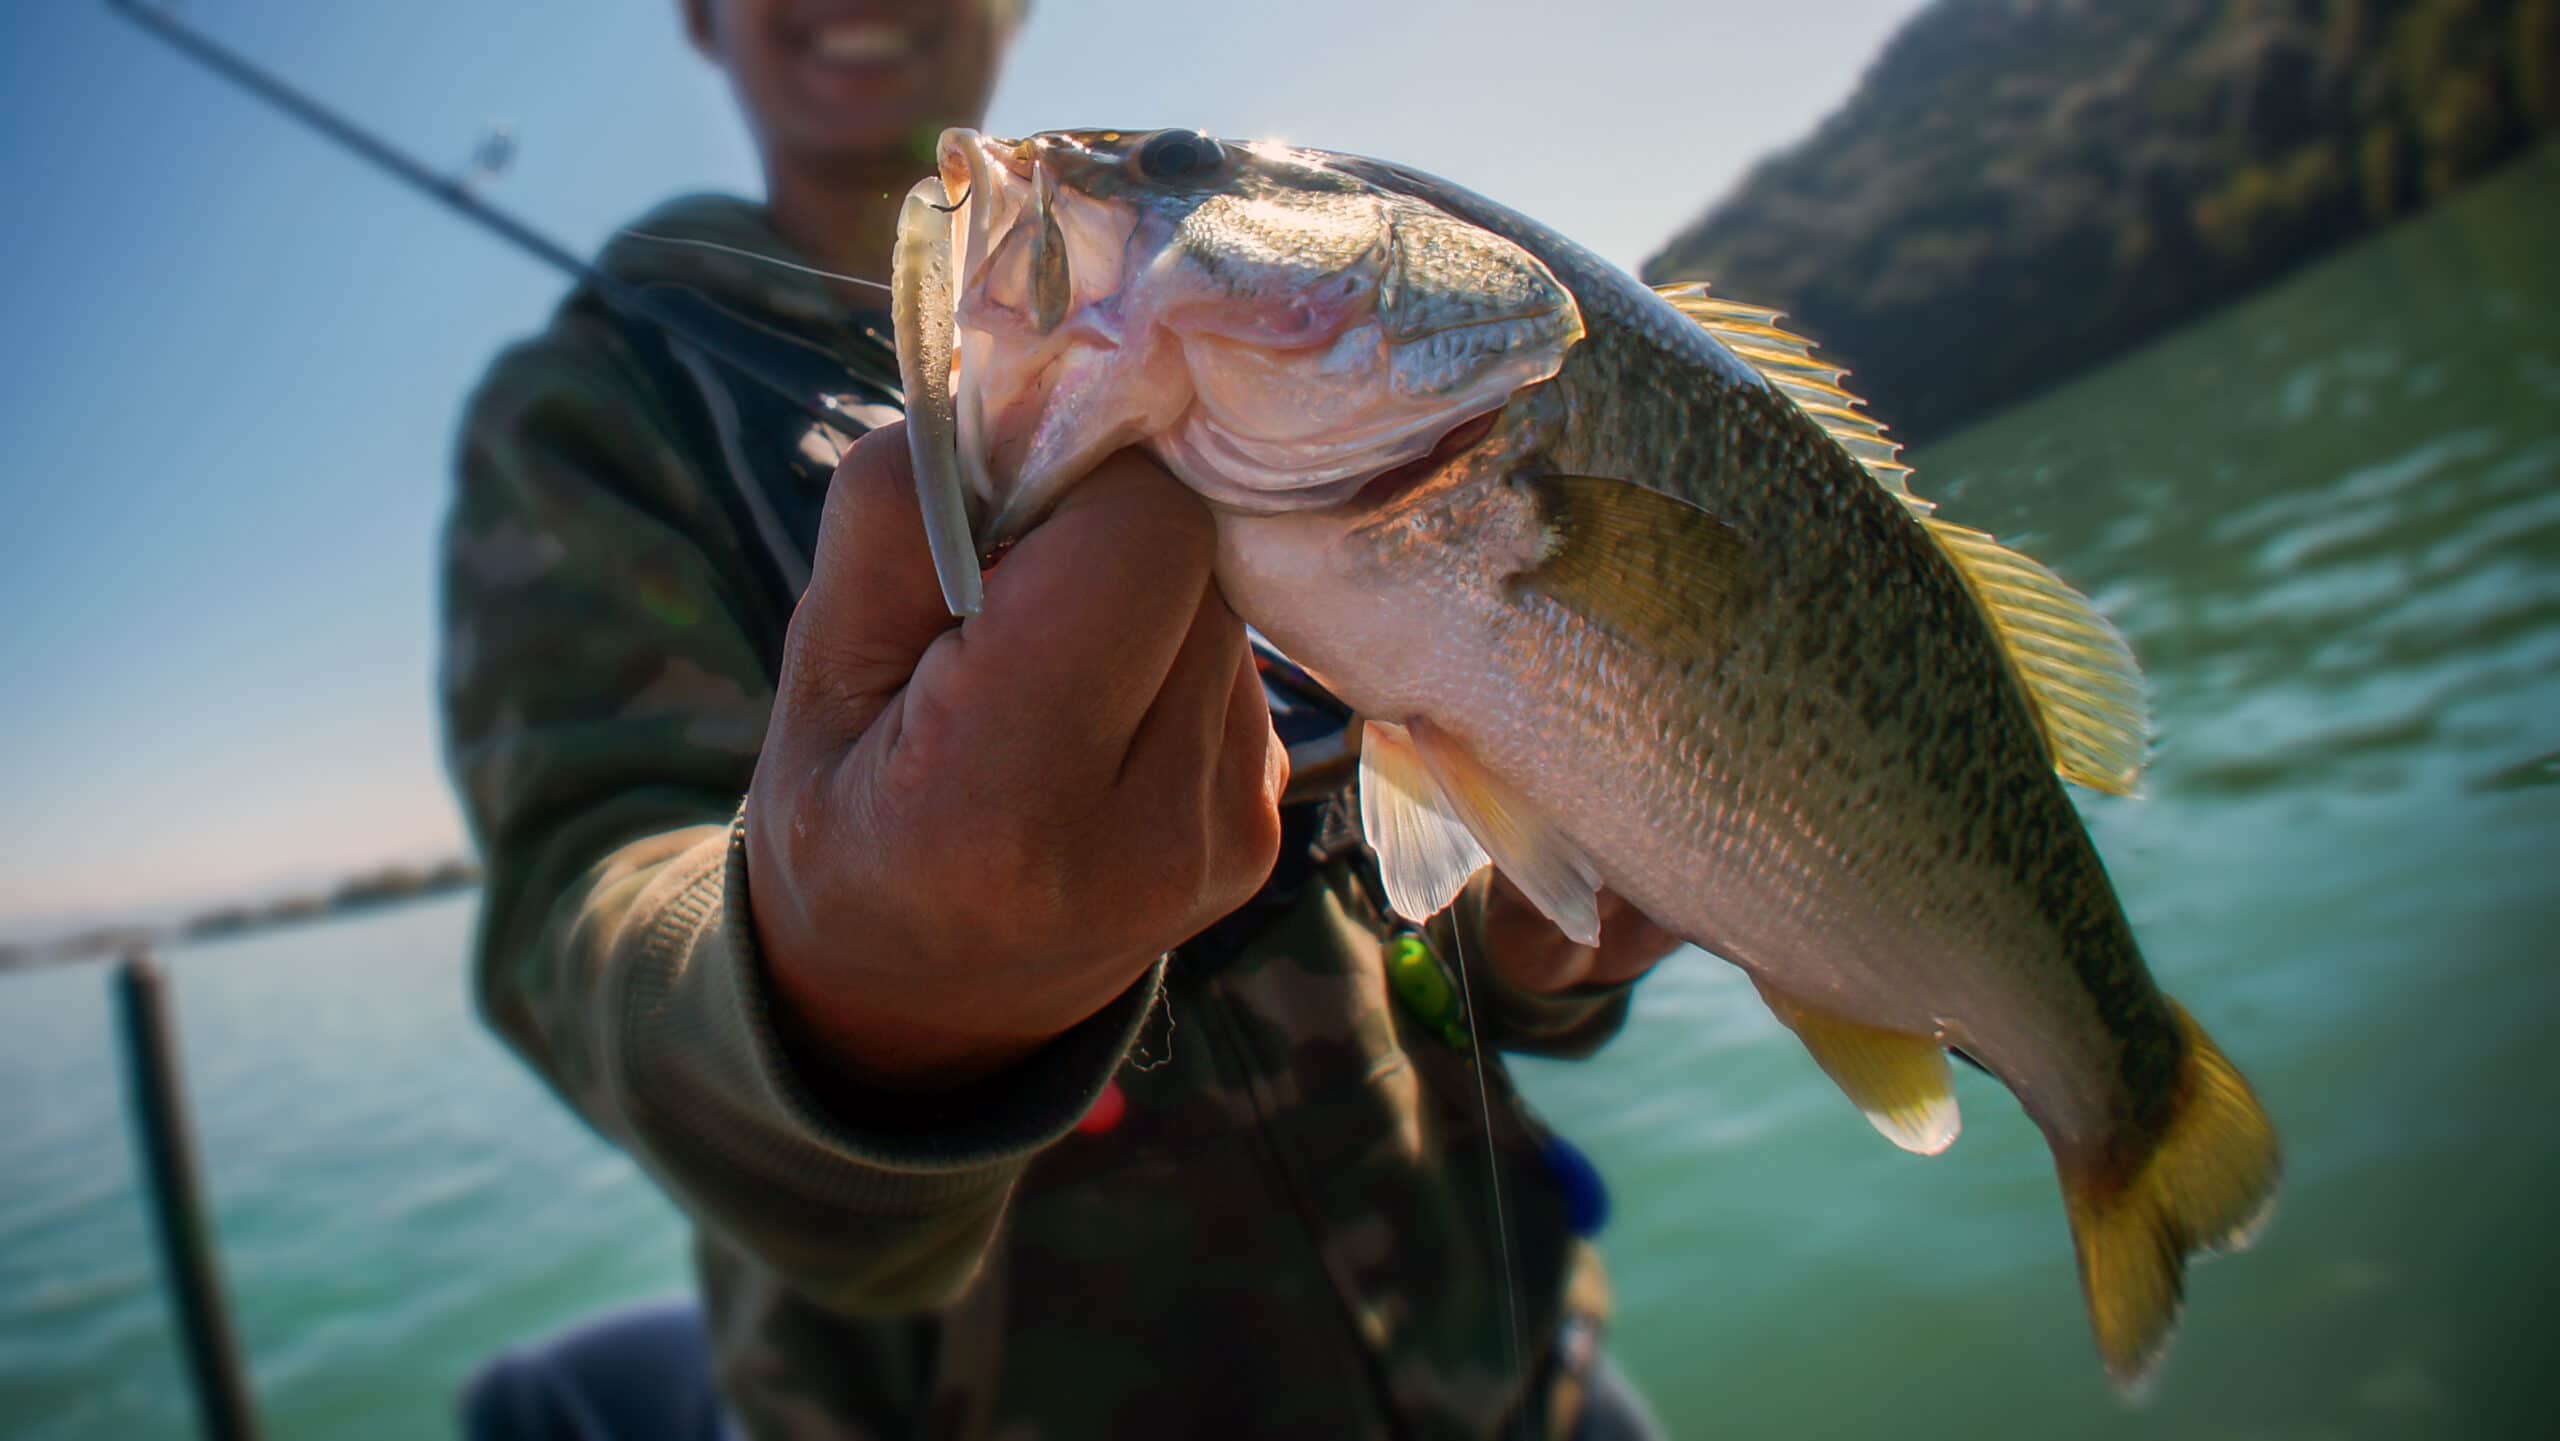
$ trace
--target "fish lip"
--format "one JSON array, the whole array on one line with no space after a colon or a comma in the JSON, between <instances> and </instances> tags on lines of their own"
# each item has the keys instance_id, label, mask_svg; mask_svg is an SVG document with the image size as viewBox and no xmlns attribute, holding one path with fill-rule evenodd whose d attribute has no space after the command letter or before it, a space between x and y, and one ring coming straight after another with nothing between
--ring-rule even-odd
<instances>
[{"instance_id":1,"label":"fish lip","mask_svg":"<svg viewBox=\"0 0 2560 1441\"><path fill-rule=\"evenodd\" d=\"M988 136L968 127L949 127L941 133L936 146L937 171L944 184L946 202L957 208L969 199L977 185L992 178L990 166L1000 167L1019 180L1031 180L1039 149L1037 140L1011 140Z\"/></svg>"},{"instance_id":2,"label":"fish lip","mask_svg":"<svg viewBox=\"0 0 2560 1441\"><path fill-rule=\"evenodd\" d=\"M957 327L986 268L1004 240L1023 224L1049 224L1049 212L1081 147L1070 137L1044 133L1019 140L990 136L969 127L950 127L937 138L935 171L956 229L952 320ZM987 403L982 366L973 370L968 354L971 343L965 330L959 344L956 402L960 411L961 461L969 490L989 517L978 538L984 549L1000 549L1026 533L1056 503L1058 488L1017 472L1000 486L990 464ZM1071 280L1056 315L1033 311L1019 318L1033 324L1032 336L1043 342L1058 332L1074 303ZM1062 264L1067 242L1060 240Z\"/></svg>"}]
</instances>

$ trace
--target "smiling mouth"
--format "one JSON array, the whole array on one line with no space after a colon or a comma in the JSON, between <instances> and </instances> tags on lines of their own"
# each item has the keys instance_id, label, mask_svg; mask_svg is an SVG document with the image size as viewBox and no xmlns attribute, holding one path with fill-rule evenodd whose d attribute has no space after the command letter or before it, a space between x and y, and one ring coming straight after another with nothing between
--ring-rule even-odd
<instances>
[{"instance_id":1,"label":"smiling mouth","mask_svg":"<svg viewBox=\"0 0 2560 1441\"><path fill-rule=\"evenodd\" d=\"M814 26L804 34L803 48L809 56L825 63L850 66L890 64L910 59L921 47L920 38L910 26L901 23L874 21L837 21Z\"/></svg>"}]
</instances>

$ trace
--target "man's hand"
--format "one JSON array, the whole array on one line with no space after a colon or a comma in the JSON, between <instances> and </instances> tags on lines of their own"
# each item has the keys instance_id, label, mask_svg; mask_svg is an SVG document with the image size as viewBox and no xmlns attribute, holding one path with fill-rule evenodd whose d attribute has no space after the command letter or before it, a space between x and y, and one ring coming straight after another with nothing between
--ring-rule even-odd
<instances>
[{"instance_id":1,"label":"man's hand","mask_svg":"<svg viewBox=\"0 0 2560 1441\"><path fill-rule=\"evenodd\" d=\"M859 1082L891 1086L953 1085L999 1069L1104 1007L1168 951L1249 899L1275 864L1286 765L1242 631L1212 580L1213 521L1197 500L1151 463L1127 452L1106 461L987 575L985 612L963 624L946 614L919 521L902 425L866 435L837 470L807 591L792 620L771 721L744 815L753 918L774 988L802 1039Z\"/></svg>"},{"instance_id":2,"label":"man's hand","mask_svg":"<svg viewBox=\"0 0 2560 1441\"><path fill-rule=\"evenodd\" d=\"M1683 942L1613 893L1602 891L1599 896L1600 943L1596 948L1578 945L1559 930L1498 870L1486 899L1483 928L1493 967L1509 985L1532 994L1549 995L1585 985L1610 985L1638 979Z\"/></svg>"}]
</instances>

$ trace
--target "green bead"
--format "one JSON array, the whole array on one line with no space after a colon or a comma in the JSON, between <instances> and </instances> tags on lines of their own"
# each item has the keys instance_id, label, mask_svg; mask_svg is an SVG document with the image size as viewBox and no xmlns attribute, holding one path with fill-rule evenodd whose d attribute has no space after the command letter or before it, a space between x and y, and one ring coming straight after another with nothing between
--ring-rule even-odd
<instances>
[{"instance_id":1,"label":"green bead","mask_svg":"<svg viewBox=\"0 0 2560 1441\"><path fill-rule=\"evenodd\" d=\"M1458 1000L1447 975L1421 937L1408 935L1394 938L1389 945L1387 959L1390 982L1400 1001L1429 1029L1444 1032L1457 1021Z\"/></svg>"}]
</instances>

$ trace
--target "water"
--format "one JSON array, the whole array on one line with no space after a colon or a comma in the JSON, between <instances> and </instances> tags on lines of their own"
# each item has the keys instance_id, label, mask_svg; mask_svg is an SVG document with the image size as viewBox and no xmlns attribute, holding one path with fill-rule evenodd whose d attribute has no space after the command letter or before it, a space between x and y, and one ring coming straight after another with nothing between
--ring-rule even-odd
<instances>
[{"instance_id":1,"label":"water","mask_svg":"<svg viewBox=\"0 0 2560 1441\"><path fill-rule=\"evenodd\" d=\"M474 1020L463 966L474 902L461 897L363 919L177 949L165 957L176 985L182 1047L242 1339L271 1438L447 1436L452 1389L476 1361L507 1340L561 1324L604 1302L671 1292L685 1285L684 1224L630 1163L582 1128ZM0 1366L0 1433L15 1441L184 1435L192 1424L130 1159L104 973L89 967L0 978Z\"/></svg>"},{"instance_id":2,"label":"water","mask_svg":"<svg viewBox=\"0 0 2560 1441\"><path fill-rule=\"evenodd\" d=\"M2284 1135L2289 1173L2275 1226L2255 1252L2195 1271L2186 1322L2151 1406L2126 1411L2099 1381L2078 1300L2059 1199L2042 1144L1996 1084L1960 1075L1966 1133L1943 1158L1907 1158L1874 1138L1730 971L1688 965L1649 981L1634 1024L1603 1065L1541 1069L1536 1090L1583 1138L1614 1180L1626 1213L1610 1239L1627 1311L1615 1344L1687 1435L2349 1438L2541 1434L2560 1391L2535 1339L2560 1263L2544 1224L2560 1174L2549 1042L2560 903L2560 325L2560 150L2547 149L2491 186L2107 370L1915 457L1919 491L2055 565L2117 616L2152 677L2158 739L2143 798L2083 804L2156 972L2249 1072Z\"/></svg>"},{"instance_id":3,"label":"water","mask_svg":"<svg viewBox=\"0 0 2560 1441\"><path fill-rule=\"evenodd\" d=\"M1963 1074L1966 1134L1944 1158L1908 1158L1876 1139L1728 969L1690 956L1648 981L1627 1034L1595 1063L1522 1067L1533 1094L1606 1168L1620 1211L1607 1237L1623 1306L1612 1344L1680 1436L2344 1438L2535 1435L2560 1397L2535 1339L2560 1268L2542 1224L2560 1182L2560 1074L2543 1051L2560 912L2560 398L2560 151L2547 151L2467 198L2077 385L1919 456L1921 490L2058 565L2118 615L2153 676L2160 740L2143 798L2085 807L2158 972L2249 1071L2285 1133L2289 1175L2277 1224L2256 1252L2198 1270L2177 1351L2146 1409L2116 1403L2090 1350L2046 1153L2003 1091ZM444 901L370 919L174 952L187 1051L234 1292L273 1436L442 1436L451 1384L492 1347L607 1304L684 1285L681 1223L628 1164L584 1132L475 1026L462 989L469 903ZM9 1438L120 1438L177 1432L185 1405L130 1174L98 970L0 976L0 1425Z\"/></svg>"}]
</instances>

